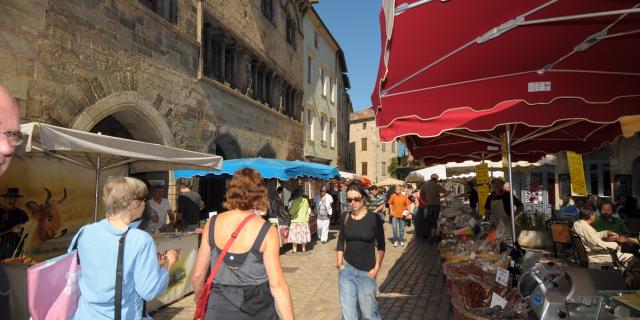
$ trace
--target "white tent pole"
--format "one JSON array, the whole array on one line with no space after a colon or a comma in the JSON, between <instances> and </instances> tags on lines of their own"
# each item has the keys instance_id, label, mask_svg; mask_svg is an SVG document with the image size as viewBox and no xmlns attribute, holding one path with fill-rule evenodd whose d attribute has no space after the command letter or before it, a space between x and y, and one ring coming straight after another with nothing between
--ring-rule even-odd
<instances>
[{"instance_id":1,"label":"white tent pole","mask_svg":"<svg viewBox=\"0 0 640 320\"><path fill-rule=\"evenodd\" d=\"M510 126L506 124L506 141L508 164L508 177L510 189L509 192L510 200L510 204L509 208L511 217L512 233L514 244L517 240L516 235L515 221L514 198L513 194L514 190L514 186L512 176L512 171L511 148L511 137Z\"/></svg>"},{"instance_id":2,"label":"white tent pole","mask_svg":"<svg viewBox=\"0 0 640 320\"><path fill-rule=\"evenodd\" d=\"M101 163L100 156L98 153L96 161L96 168L95 187L94 208L94 222L97 222L98 207L99 195L99 186L101 167L100 169Z\"/></svg>"}]
</instances>

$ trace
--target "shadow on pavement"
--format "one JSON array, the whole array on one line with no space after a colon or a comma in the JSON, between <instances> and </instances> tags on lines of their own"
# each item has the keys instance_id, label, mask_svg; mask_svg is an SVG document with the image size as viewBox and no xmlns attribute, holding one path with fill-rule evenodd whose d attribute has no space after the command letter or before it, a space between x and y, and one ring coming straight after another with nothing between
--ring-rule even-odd
<instances>
[{"instance_id":1,"label":"shadow on pavement","mask_svg":"<svg viewBox=\"0 0 640 320\"><path fill-rule=\"evenodd\" d=\"M450 319L450 301L446 288L444 276L436 247L431 245L427 242L411 239L405 251L396 261L385 280L379 287L378 301L381 314L384 319Z\"/></svg>"}]
</instances>

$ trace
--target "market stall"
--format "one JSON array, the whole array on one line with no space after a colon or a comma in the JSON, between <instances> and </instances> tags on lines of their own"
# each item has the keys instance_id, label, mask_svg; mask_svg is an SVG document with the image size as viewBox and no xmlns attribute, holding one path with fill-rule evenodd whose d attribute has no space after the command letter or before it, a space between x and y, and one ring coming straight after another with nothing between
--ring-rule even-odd
<instances>
[{"instance_id":1,"label":"market stall","mask_svg":"<svg viewBox=\"0 0 640 320\"><path fill-rule=\"evenodd\" d=\"M5 173L0 181L0 189L7 195L12 194L13 200L4 210L9 210L11 214L26 217L20 224L12 227L13 243L9 243L12 252L2 252L8 257L15 257L12 262L3 262L3 268L11 272L12 286L10 292L12 319L29 319L26 307L26 287L22 287L21 283L26 283L26 266L33 263L43 261L66 252L71 239L79 228L98 219L98 212L102 212L99 203L99 192L106 177L114 175L127 175L144 172L191 168L215 168L221 165L222 157L154 144L102 135L38 123L29 123L21 125L21 130L26 140L19 148L10 169ZM194 244L179 243L177 247L197 246L197 241L193 237L185 239ZM186 265L190 260L185 260L185 269L190 269L193 265ZM157 243L161 246L165 238L160 238Z\"/></svg>"},{"instance_id":2,"label":"market stall","mask_svg":"<svg viewBox=\"0 0 640 320\"><path fill-rule=\"evenodd\" d=\"M274 159L258 158L248 158L246 159L238 159L228 160L224 162L220 170L216 171L202 170L182 170L176 171L175 178L177 179L198 176L214 175L229 178L239 169L247 168L251 168L257 171L267 180L289 181L295 179L310 179L321 180L340 179L340 174L336 168L326 165L300 161L291 161ZM277 217L271 217L271 221L278 227L280 235L281 244L286 244L289 230L289 225L278 223ZM316 233L317 229L317 222L314 216L309 219L309 227L312 234ZM313 195L308 194L310 201L313 201Z\"/></svg>"},{"instance_id":3,"label":"market stall","mask_svg":"<svg viewBox=\"0 0 640 320\"><path fill-rule=\"evenodd\" d=\"M639 48L637 15L640 11L635 3L590 0L576 1L532 1L516 3L505 0L483 1L397 1L386 1L380 16L382 47L377 81L372 94L372 102L382 141L403 140L414 157L432 165L467 160L504 160L508 182L513 182L512 168L515 161L535 162L547 154L568 150L578 153L587 153L620 136L632 134L640 128L626 125L626 116L638 115L640 60L626 53ZM441 222L445 239L441 245L447 275L452 293L455 318L480 319L526 318L525 309L531 308L536 319L584 318L585 311L592 316L599 313L595 308L596 291L607 286L624 287L618 280L599 284L597 279L611 279L607 275L535 265L533 289L515 292L509 278L517 274L502 271L508 246L503 246L495 262L480 255L495 254L496 241L505 235L501 225L488 225L465 218L445 217ZM515 259L506 270L516 267L525 272L529 270L522 259ZM513 198L510 205L511 223L515 224ZM517 239L513 224L511 239ZM563 279L573 279L571 284L562 283ZM459 29L460 22L465 22L464 30ZM579 302L577 296L586 297Z\"/></svg>"}]
</instances>

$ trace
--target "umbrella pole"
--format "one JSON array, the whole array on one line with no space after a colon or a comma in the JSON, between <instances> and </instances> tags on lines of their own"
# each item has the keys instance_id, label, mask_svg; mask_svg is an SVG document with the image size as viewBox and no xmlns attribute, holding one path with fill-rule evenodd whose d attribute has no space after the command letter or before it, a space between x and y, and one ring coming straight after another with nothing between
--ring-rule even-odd
<instances>
[{"instance_id":1,"label":"umbrella pole","mask_svg":"<svg viewBox=\"0 0 640 320\"><path fill-rule=\"evenodd\" d=\"M510 206L509 211L510 209L512 232L513 241L515 244L516 240L515 215L514 204L514 200L513 193L514 189L512 175L512 171L511 148L511 135L509 125L506 125L506 145L507 149L508 169L508 176L510 187L509 193L510 197Z\"/></svg>"},{"instance_id":2,"label":"umbrella pole","mask_svg":"<svg viewBox=\"0 0 640 320\"><path fill-rule=\"evenodd\" d=\"M95 187L94 208L94 222L97 222L98 207L99 195L99 190L100 174L101 168L100 157L101 156L97 155L96 164L96 168Z\"/></svg>"}]
</instances>

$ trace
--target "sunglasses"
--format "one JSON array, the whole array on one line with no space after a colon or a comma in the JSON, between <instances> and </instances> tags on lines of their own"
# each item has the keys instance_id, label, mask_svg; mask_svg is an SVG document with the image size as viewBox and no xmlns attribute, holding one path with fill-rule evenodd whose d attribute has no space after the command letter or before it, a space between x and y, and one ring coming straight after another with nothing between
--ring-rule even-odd
<instances>
[{"instance_id":1,"label":"sunglasses","mask_svg":"<svg viewBox=\"0 0 640 320\"><path fill-rule=\"evenodd\" d=\"M353 198L347 198L347 202L351 203L352 202L360 202L362 199L362 197L357 197Z\"/></svg>"}]
</instances>

